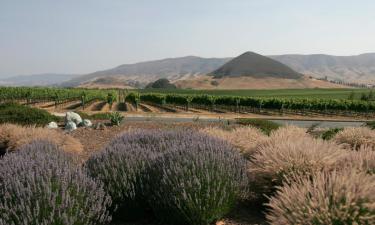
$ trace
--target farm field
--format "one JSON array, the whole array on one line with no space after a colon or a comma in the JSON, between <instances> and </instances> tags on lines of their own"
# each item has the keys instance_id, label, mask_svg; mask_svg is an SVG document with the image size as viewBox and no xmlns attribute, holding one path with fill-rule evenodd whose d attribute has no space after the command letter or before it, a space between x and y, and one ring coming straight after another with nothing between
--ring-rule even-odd
<instances>
[{"instance_id":1,"label":"farm field","mask_svg":"<svg viewBox=\"0 0 375 225\"><path fill-rule=\"evenodd\" d=\"M186 94L198 94L217 95L234 96L257 97L272 97L295 98L308 98L331 99L348 99L351 93L354 92L354 99L360 99L362 93L368 94L373 90L369 89L359 89L361 88L353 89L321 89L315 88L317 89L285 89L273 90L275 89L267 90L206 90L172 89L167 90L163 89L155 89L151 90L143 89L138 90L139 92L144 93L151 93Z\"/></svg>"},{"instance_id":2,"label":"farm field","mask_svg":"<svg viewBox=\"0 0 375 225\"><path fill-rule=\"evenodd\" d=\"M375 114L375 104L373 92L369 89L333 89L275 90L215 91L203 90L199 91L193 90L159 90L155 89L149 90L108 90L86 89L42 88L0 88L0 102L9 102L13 101L47 110L51 112L82 111L89 114L116 111L127 113L156 114L195 115L199 116L216 115L227 117L257 117L261 115L265 117L288 117L317 118L326 117L330 119L334 118L371 119Z\"/></svg>"},{"instance_id":3,"label":"farm field","mask_svg":"<svg viewBox=\"0 0 375 225\"><path fill-rule=\"evenodd\" d=\"M375 181L373 175L375 168L375 124L370 121L375 112L375 105L370 99L364 100L271 97L177 93L155 93L117 90L56 89L50 88L0 88L0 170L6 172L0 174L0 181L7 181L6 185L0 184L0 225L11 224L20 224L14 212L26 210L28 223L40 224L42 220L51 225L62 218L73 221L65 224L136 225L268 225L299 224L295 221L314 221L325 213L330 215L322 225L328 225L348 207L355 206L347 215L359 224L372 224L374 192ZM337 120L368 120L364 123L353 122L348 126L322 128L313 123L303 128L261 119L277 117L298 119L319 118ZM318 199L314 206L309 206L309 196ZM132 120L126 116L140 117L144 120ZM354 198L351 193L341 190L356 190ZM178 120L190 115L191 121ZM305 210L310 210L310 214L306 217ZM37 206L28 203L36 201ZM342 199L349 199L343 204ZM332 196L331 191L338 193Z\"/></svg>"}]
</instances>

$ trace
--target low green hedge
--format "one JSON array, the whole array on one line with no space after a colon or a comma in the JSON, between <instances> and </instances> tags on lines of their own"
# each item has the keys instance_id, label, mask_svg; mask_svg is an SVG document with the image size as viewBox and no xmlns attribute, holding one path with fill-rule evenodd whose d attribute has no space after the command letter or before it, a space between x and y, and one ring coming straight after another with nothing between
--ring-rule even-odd
<instances>
[{"instance_id":1,"label":"low green hedge","mask_svg":"<svg viewBox=\"0 0 375 225\"><path fill-rule=\"evenodd\" d=\"M30 107L30 106L21 105L16 103L4 103L0 105L0 123L10 123L24 125L32 125L43 126L47 124L52 121L60 121L59 117L55 116L44 110Z\"/></svg>"},{"instance_id":2,"label":"low green hedge","mask_svg":"<svg viewBox=\"0 0 375 225\"><path fill-rule=\"evenodd\" d=\"M236 121L237 124L239 124L248 126L252 126L257 128L267 135L269 135L273 130L277 130L281 125L277 123L268 120L260 119L242 118L237 118Z\"/></svg>"},{"instance_id":3,"label":"low green hedge","mask_svg":"<svg viewBox=\"0 0 375 225\"><path fill-rule=\"evenodd\" d=\"M81 117L82 119L99 120L109 120L111 115L111 113L98 113L90 115L84 112L80 111L77 111L79 112L75 112L78 113Z\"/></svg>"},{"instance_id":4,"label":"low green hedge","mask_svg":"<svg viewBox=\"0 0 375 225\"><path fill-rule=\"evenodd\" d=\"M329 129L323 133L322 134L321 136L323 140L330 140L339 132L343 130L343 128L331 128Z\"/></svg>"}]
</instances>

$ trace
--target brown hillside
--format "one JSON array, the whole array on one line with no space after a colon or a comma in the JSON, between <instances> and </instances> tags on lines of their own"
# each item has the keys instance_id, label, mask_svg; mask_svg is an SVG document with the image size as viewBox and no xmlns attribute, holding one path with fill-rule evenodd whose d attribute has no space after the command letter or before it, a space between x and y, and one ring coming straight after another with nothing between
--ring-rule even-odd
<instances>
[{"instance_id":1,"label":"brown hillside","mask_svg":"<svg viewBox=\"0 0 375 225\"><path fill-rule=\"evenodd\" d=\"M247 52L228 62L218 69L211 73L215 78L228 77L248 76L258 78L272 77L279 78L293 79L297 79L302 77L302 75L296 72L287 66L279 62L267 57L257 54L253 52Z\"/></svg>"},{"instance_id":2,"label":"brown hillside","mask_svg":"<svg viewBox=\"0 0 375 225\"><path fill-rule=\"evenodd\" d=\"M211 76L198 77L198 78L175 81L175 85L179 88L202 89L284 89L291 88L289 89L300 88L345 88L344 86L320 80L312 79L307 77L303 77L299 79L290 79L269 77L265 78L257 78L245 76L241 77L225 77L216 79Z\"/></svg>"}]
</instances>

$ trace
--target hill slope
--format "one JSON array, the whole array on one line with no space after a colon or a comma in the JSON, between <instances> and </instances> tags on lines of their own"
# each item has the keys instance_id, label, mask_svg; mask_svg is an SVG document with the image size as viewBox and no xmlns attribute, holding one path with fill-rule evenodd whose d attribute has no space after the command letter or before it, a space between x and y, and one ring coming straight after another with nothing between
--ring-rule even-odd
<instances>
[{"instance_id":1,"label":"hill slope","mask_svg":"<svg viewBox=\"0 0 375 225\"><path fill-rule=\"evenodd\" d=\"M77 77L67 82L63 82L64 86L76 86L81 85L90 87L93 83L96 86L104 85L107 87L114 85L127 85L141 87L160 78L166 78L173 81L188 79L193 79L209 73L217 69L234 58L204 58L189 56L187 57L173 58L146 62L122 65L112 69L97 72ZM267 56L288 66L293 70L303 74L319 78L326 77L332 80L342 80L350 82L371 83L375 83L375 53L369 53L356 56L309 55L281 55ZM103 82L103 77L114 81L114 83ZM292 71L291 77L297 77Z\"/></svg>"},{"instance_id":2,"label":"hill slope","mask_svg":"<svg viewBox=\"0 0 375 225\"><path fill-rule=\"evenodd\" d=\"M333 80L341 80L353 82L366 82L375 83L375 53L368 53L355 56L336 56L319 54L307 55L281 55L269 56L272 58L287 65L298 72L316 77L326 77Z\"/></svg>"},{"instance_id":3,"label":"hill slope","mask_svg":"<svg viewBox=\"0 0 375 225\"><path fill-rule=\"evenodd\" d=\"M62 82L65 82L72 79L76 77L78 77L78 75L66 74L36 74L34 75L26 75L16 76L8 78L2 79L0 81L0 85L7 86L49 86L56 85Z\"/></svg>"},{"instance_id":4,"label":"hill slope","mask_svg":"<svg viewBox=\"0 0 375 225\"><path fill-rule=\"evenodd\" d=\"M294 79L298 79L302 77L302 75L296 72L287 66L279 62L267 57L257 54L253 52L247 52L233 59L222 66L218 69L211 73L215 78L228 77L251 76L249 77L262 78L270 77L279 78Z\"/></svg>"},{"instance_id":5,"label":"hill slope","mask_svg":"<svg viewBox=\"0 0 375 225\"><path fill-rule=\"evenodd\" d=\"M180 79L184 77L192 77L206 74L216 69L231 59L227 58L203 58L192 56L186 56L188 57L174 58L131 64L125 64L109 70L100 71L82 76L64 83L63 86L74 86L79 85L93 81L98 78L107 76L114 77L120 77L124 80L131 81L137 81L146 84L161 78L172 80Z\"/></svg>"},{"instance_id":6,"label":"hill slope","mask_svg":"<svg viewBox=\"0 0 375 225\"><path fill-rule=\"evenodd\" d=\"M299 79L292 79L269 77L257 78L248 76L232 77L229 76L220 78L215 78L212 76L203 76L195 78L175 81L175 85L179 88L190 89L225 89L229 90L238 89L288 89L311 88L344 88L344 86L324 81L313 79L307 77L303 77Z\"/></svg>"}]
</instances>

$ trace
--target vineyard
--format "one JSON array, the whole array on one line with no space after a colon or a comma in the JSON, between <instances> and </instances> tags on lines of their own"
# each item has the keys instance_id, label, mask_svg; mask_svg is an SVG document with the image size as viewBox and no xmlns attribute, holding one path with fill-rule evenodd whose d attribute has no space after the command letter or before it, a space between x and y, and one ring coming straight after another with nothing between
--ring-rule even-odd
<instances>
[{"instance_id":1,"label":"vineyard","mask_svg":"<svg viewBox=\"0 0 375 225\"><path fill-rule=\"evenodd\" d=\"M208 94L192 93L173 93L169 92L161 93L153 93L141 91L115 90L74 89L60 88L38 88L16 87L2 87L0 90L0 102L10 102L15 101L20 103L53 110L76 110L99 111L107 110L118 111L143 112L193 112L197 113L201 112L212 113L251 113L294 114L312 115L319 114L326 115L362 116L371 117L375 114L375 102L355 99L351 100L346 99L324 98L303 98L297 97L293 98L280 96L276 93L272 96L263 97Z\"/></svg>"}]
</instances>

